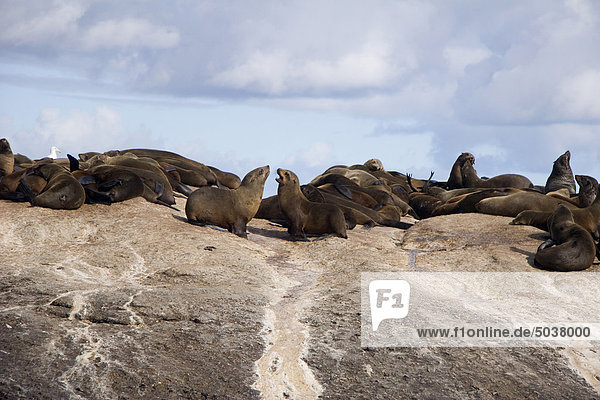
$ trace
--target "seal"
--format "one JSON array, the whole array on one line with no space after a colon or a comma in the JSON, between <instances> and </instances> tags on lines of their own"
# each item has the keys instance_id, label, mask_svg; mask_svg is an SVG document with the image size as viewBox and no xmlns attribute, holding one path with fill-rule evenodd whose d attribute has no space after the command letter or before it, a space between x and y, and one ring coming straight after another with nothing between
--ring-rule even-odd
<instances>
[{"instance_id":1,"label":"seal","mask_svg":"<svg viewBox=\"0 0 600 400\"><path fill-rule=\"evenodd\" d=\"M106 165L119 167L119 170L125 170L136 174L142 181L145 187L143 197L148 201L165 205L170 206L176 203L175 200L172 186L169 178L156 161L150 158L138 158L135 154L124 154L109 156L104 154L93 157L86 162L95 167L102 165Z\"/></svg>"},{"instance_id":2,"label":"seal","mask_svg":"<svg viewBox=\"0 0 600 400\"><path fill-rule=\"evenodd\" d=\"M24 155L15 152L14 157L14 165L16 170L18 168L17 167L21 169L27 168L33 166L34 162L28 157Z\"/></svg>"},{"instance_id":3,"label":"seal","mask_svg":"<svg viewBox=\"0 0 600 400\"><path fill-rule=\"evenodd\" d=\"M379 159L373 158L368 160L363 164L371 171L385 171L385 170L382 163Z\"/></svg>"},{"instance_id":4,"label":"seal","mask_svg":"<svg viewBox=\"0 0 600 400\"><path fill-rule=\"evenodd\" d=\"M37 206L55 209L77 209L83 205L86 197L84 188L73 175L62 167L54 163L45 163L34 167L30 170L20 180L19 189L33 206ZM33 174L41 177L48 182L42 192L37 195L33 192L25 177Z\"/></svg>"},{"instance_id":5,"label":"seal","mask_svg":"<svg viewBox=\"0 0 600 400\"><path fill-rule=\"evenodd\" d=\"M312 202L322 202L330 204L333 204L342 209L342 210L346 216L345 209L348 208L357 211L366 216L377 224L385 226L396 227L400 228L405 227L401 222L401 221L397 214L391 217L387 214L381 213L372 209L363 206L344 197L331 194L320 190L312 185L303 185L301 189L306 198ZM371 222L364 219L364 217L355 215L354 218L358 224L371 224Z\"/></svg>"},{"instance_id":6,"label":"seal","mask_svg":"<svg viewBox=\"0 0 600 400\"><path fill-rule=\"evenodd\" d=\"M86 203L92 203L110 204L123 201L142 196L151 198L151 202L157 202L157 195L153 192L144 196L145 187L141 178L133 172L123 169L117 166L107 165L98 165L86 170L80 169L80 162L69 154L70 166L70 171L78 180L83 186L86 192Z\"/></svg>"},{"instance_id":7,"label":"seal","mask_svg":"<svg viewBox=\"0 0 600 400\"><path fill-rule=\"evenodd\" d=\"M561 199L556 197L550 196L531 190L524 190L501 197L496 197L484 199L475 205L478 212L486 214L505 216L514 218L523 211L528 210L532 210L549 212L553 212L559 204L564 204L571 208L578 208L566 199Z\"/></svg>"},{"instance_id":8,"label":"seal","mask_svg":"<svg viewBox=\"0 0 600 400\"><path fill-rule=\"evenodd\" d=\"M588 269L592 264L596 254L596 246L592 237L588 231L574 222L572 211L564 205L559 205L548 220L548 224L551 238L547 241L540 245L535 256L535 265L541 268L558 271L578 271Z\"/></svg>"},{"instance_id":9,"label":"seal","mask_svg":"<svg viewBox=\"0 0 600 400\"><path fill-rule=\"evenodd\" d=\"M265 219L282 223L286 221L286 218L279 206L279 201L277 194L269 197L262 199L258 210L254 218Z\"/></svg>"},{"instance_id":10,"label":"seal","mask_svg":"<svg viewBox=\"0 0 600 400\"><path fill-rule=\"evenodd\" d=\"M465 162L470 162L474 165L475 159L471 153L465 152L460 154L452 166L447 183L447 189L454 189L463 188L462 175L461 171L462 167Z\"/></svg>"},{"instance_id":11,"label":"seal","mask_svg":"<svg viewBox=\"0 0 600 400\"><path fill-rule=\"evenodd\" d=\"M288 231L292 237L306 240L306 234L335 234L340 237L347 238L346 227L346 221L343 213L340 208L332 204L311 202L304 195L300 189L298 177L291 171L279 168L277 171L278 177L276 180L279 184L278 189L278 194L279 204L282 211L289 223Z\"/></svg>"},{"instance_id":12,"label":"seal","mask_svg":"<svg viewBox=\"0 0 600 400\"><path fill-rule=\"evenodd\" d=\"M507 187L518 188L532 188L533 184L527 177L516 174L502 174L485 180L478 177L477 173L473 166L473 163L469 161L465 161L461 167L462 181L463 187L492 188L503 188Z\"/></svg>"},{"instance_id":13,"label":"seal","mask_svg":"<svg viewBox=\"0 0 600 400\"><path fill-rule=\"evenodd\" d=\"M247 238L246 225L256 214L260 205L265 183L270 171L269 165L251 170L243 179L241 185L235 189L226 189L210 186L201 187L192 192L186 202L185 212L189 222L194 223L215 225L226 229L240 237Z\"/></svg>"},{"instance_id":14,"label":"seal","mask_svg":"<svg viewBox=\"0 0 600 400\"><path fill-rule=\"evenodd\" d=\"M355 208L336 203L329 203L334 204L341 209L347 222L350 221L355 224L359 224L369 228L377 224L371 217ZM311 185L302 185L300 188L302 192L309 201L319 203L328 203L326 196L329 196L330 199L335 197L329 194L321 192L321 190Z\"/></svg>"},{"instance_id":15,"label":"seal","mask_svg":"<svg viewBox=\"0 0 600 400\"><path fill-rule=\"evenodd\" d=\"M589 232L597 240L600 236L600 196L596 195L594 201L588 207L582 208L573 206L569 203L564 204L570 208L575 222ZM550 217L556 208L549 211L523 210L509 223L515 225L531 225L543 230L549 231L548 221Z\"/></svg>"},{"instance_id":16,"label":"seal","mask_svg":"<svg viewBox=\"0 0 600 400\"><path fill-rule=\"evenodd\" d=\"M5 137L0 140L0 180L4 176L13 173L15 163L13 154L9 143Z\"/></svg>"},{"instance_id":17,"label":"seal","mask_svg":"<svg viewBox=\"0 0 600 400\"><path fill-rule=\"evenodd\" d=\"M22 177L30 187L32 194L37 195L43 191L47 184L47 182L43 177L27 173L31 168L19 169L5 176L0 180L0 199L22 202L27 201L27 199L22 191L19 191L19 185Z\"/></svg>"},{"instance_id":18,"label":"seal","mask_svg":"<svg viewBox=\"0 0 600 400\"><path fill-rule=\"evenodd\" d=\"M330 174L336 174L341 175L349 179L358 185L364 187L382 183L379 179L370 173L364 170L360 169L352 169L345 167L336 166L330 168L326 170L324 174L318 176L310 182L311 185L318 186L317 182L319 182L325 175Z\"/></svg>"},{"instance_id":19,"label":"seal","mask_svg":"<svg viewBox=\"0 0 600 400\"><path fill-rule=\"evenodd\" d=\"M175 166L178 171L184 184L195 186L214 185L218 185L219 181L214 171L206 165L169 151L149 149L129 149L120 151L122 153L130 152L140 157L149 157L159 162L163 162ZM231 184L232 189L236 188L237 180L233 177L219 170L217 170L224 180L223 185L227 186L225 183Z\"/></svg>"},{"instance_id":20,"label":"seal","mask_svg":"<svg viewBox=\"0 0 600 400\"><path fill-rule=\"evenodd\" d=\"M570 166L570 151L568 150L554 161L552 171L546 182L545 189L546 193L558 190L558 189L565 188L569 189L570 194L576 194L576 188L572 170Z\"/></svg>"}]
</instances>

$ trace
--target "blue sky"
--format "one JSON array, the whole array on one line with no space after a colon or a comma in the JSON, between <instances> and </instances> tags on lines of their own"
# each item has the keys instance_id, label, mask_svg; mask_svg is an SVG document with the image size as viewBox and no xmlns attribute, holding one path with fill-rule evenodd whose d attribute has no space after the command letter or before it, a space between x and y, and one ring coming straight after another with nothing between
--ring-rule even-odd
<instances>
[{"instance_id":1,"label":"blue sky","mask_svg":"<svg viewBox=\"0 0 600 400\"><path fill-rule=\"evenodd\" d=\"M555 158L569 148L575 173L599 177L600 94L600 3L596 1L304 1L133 1L3 0L0 4L0 137L7 137L14 151L34 157L46 156L53 144L70 153L132 147L165 148L242 176L251 169L264 164L295 170L304 182L331 165L361 163L374 156L382 160L386 168L425 177L434 169L437 179L446 180L451 165L461 151L473 152L480 176L512 172L524 174L543 185ZM265 193L274 193L277 184L271 176Z\"/></svg>"}]
</instances>

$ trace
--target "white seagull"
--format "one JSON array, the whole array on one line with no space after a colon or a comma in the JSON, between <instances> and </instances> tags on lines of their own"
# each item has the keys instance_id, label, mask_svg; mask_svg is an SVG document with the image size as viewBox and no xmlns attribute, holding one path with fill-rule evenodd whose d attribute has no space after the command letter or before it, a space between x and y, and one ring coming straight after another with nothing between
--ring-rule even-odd
<instances>
[{"instance_id":1,"label":"white seagull","mask_svg":"<svg viewBox=\"0 0 600 400\"><path fill-rule=\"evenodd\" d=\"M51 152L47 157L52 159L56 159L57 158L57 154L55 153L61 153L61 152L57 147L53 146L52 145Z\"/></svg>"}]
</instances>

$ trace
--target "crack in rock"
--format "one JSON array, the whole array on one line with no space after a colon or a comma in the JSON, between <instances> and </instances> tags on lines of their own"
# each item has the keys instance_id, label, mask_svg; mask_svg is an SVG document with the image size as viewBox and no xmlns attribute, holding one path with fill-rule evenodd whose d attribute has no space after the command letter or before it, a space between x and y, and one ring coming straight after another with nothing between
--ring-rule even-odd
<instances>
[{"instance_id":1,"label":"crack in rock","mask_svg":"<svg viewBox=\"0 0 600 400\"><path fill-rule=\"evenodd\" d=\"M280 257L267 257L267 262L274 267L274 279L280 289L272 292L273 298L265 312L265 317L263 333L265 337L266 347L264 354L256 363L258 378L253 387L261 392L263 398L268 399L280 398L301 399L314 399L319 397L323 389L304 360L307 349L308 331L306 326L300 321L303 312L312 305L312 295L311 290L316 284L319 272L299 268L295 265L285 261Z\"/></svg>"}]
</instances>

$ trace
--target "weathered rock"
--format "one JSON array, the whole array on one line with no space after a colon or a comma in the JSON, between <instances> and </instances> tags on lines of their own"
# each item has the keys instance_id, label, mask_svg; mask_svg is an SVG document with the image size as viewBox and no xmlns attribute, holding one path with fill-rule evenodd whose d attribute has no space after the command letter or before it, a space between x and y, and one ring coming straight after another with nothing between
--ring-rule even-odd
<instances>
[{"instance_id":1,"label":"weathered rock","mask_svg":"<svg viewBox=\"0 0 600 400\"><path fill-rule=\"evenodd\" d=\"M598 398L598 361L597 349L563 350L544 348L422 348L388 349L360 348L360 273L371 271L531 271L532 259L544 233L529 226L508 226L509 218L473 214L438 217L418 222L407 231L382 227L348 231L349 240L334 237L306 242L291 242L285 229L263 220L252 220L248 227L249 241L219 229L186 224L184 214L136 199L108 206L87 204L77 211L52 210L5 202L0 203L0 253L0 398L260 398L401 398ZM599 271L597 263L587 271ZM184 209L180 198L176 207Z\"/></svg>"}]
</instances>

